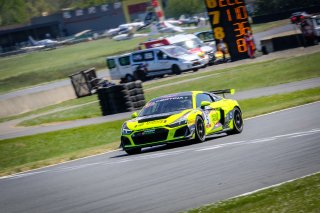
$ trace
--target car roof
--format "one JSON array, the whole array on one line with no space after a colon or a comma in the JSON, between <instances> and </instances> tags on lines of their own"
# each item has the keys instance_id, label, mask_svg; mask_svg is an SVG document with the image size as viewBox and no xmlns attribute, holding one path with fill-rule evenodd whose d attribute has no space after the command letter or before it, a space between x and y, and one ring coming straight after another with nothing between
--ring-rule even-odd
<instances>
[{"instance_id":1,"label":"car roof","mask_svg":"<svg viewBox=\"0 0 320 213\"><path fill-rule=\"evenodd\" d=\"M163 50L173 48L177 48L177 46L173 45L164 45L166 46L162 46L150 48L142 50L140 50L132 52L133 54L147 52L154 50Z\"/></svg>"},{"instance_id":2,"label":"car roof","mask_svg":"<svg viewBox=\"0 0 320 213\"><path fill-rule=\"evenodd\" d=\"M201 93L206 93L203 91L185 91L187 92L182 92L169 94L157 97L150 101L159 99L164 98L178 96L190 96L195 95Z\"/></svg>"}]
</instances>

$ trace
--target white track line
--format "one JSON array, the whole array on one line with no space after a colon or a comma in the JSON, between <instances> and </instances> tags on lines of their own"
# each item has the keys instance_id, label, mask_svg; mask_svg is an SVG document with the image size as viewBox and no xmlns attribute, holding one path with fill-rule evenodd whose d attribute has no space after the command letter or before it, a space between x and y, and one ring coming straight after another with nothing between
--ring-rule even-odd
<instances>
[{"instance_id":1,"label":"white track line","mask_svg":"<svg viewBox=\"0 0 320 213\"><path fill-rule=\"evenodd\" d=\"M298 178L292 179L279 183L265 187L252 191L248 192L232 197L226 200L230 200L232 199L241 197L253 194L257 192L258 192L268 189L283 185L284 184L288 183L301 179L315 175L320 173L320 171L307 175L303 176Z\"/></svg>"},{"instance_id":2,"label":"white track line","mask_svg":"<svg viewBox=\"0 0 320 213\"><path fill-rule=\"evenodd\" d=\"M68 163L76 161L81 160L88 158L94 157L106 154L118 151L120 151L120 149L116 149L118 150L114 150L105 152L98 154L92 155L77 159L54 164L39 168L25 171L10 175L0 177L0 180L3 179L11 178L19 176L22 174L23 176L25 173L32 174L36 174L38 170L53 167L59 165ZM298 106L280 110L269 113L264 114L245 119L246 120L248 120L261 117L266 116L280 112L286 111L294 109L299 108L318 103L320 103L320 101L315 102ZM221 145L217 145L209 147L204 147L202 151L207 150L221 148L216 146L226 146L222 144ZM283 135L277 136L273 136L276 137L295 136L295 135L300 134L306 134L306 132L301 132L303 133L294 133ZM237 144L245 142L243 141L238 141L240 142L236 142L228 143L229 144ZM320 130L315 129L311 131L320 131ZM252 144L255 141L251 141ZM160 154L154 154L157 155L162 155ZM143 157L148 157L146 156L140 156ZM197 150L195 151L199 151L201 150ZM180 151L183 152L185 151ZM171 155L173 154L168 154Z\"/></svg>"}]
</instances>

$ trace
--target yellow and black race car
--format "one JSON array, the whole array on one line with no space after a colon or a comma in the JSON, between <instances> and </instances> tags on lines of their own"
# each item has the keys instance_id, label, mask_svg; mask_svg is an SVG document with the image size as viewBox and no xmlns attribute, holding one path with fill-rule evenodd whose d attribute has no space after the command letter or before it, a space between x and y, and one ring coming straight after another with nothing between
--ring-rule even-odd
<instances>
[{"instance_id":1,"label":"yellow and black race car","mask_svg":"<svg viewBox=\"0 0 320 213\"><path fill-rule=\"evenodd\" d=\"M221 90L209 92L197 91L184 92L162 96L151 100L142 109L139 114L136 112L132 114L132 119L127 121L122 125L121 136L121 147L129 154L135 154L140 153L142 148L181 141L192 140L196 142L203 142L207 136L218 133L226 132L228 134L232 134L241 133L243 129L243 122L241 110L237 101L220 97L218 94L230 93L234 94L234 89Z\"/></svg>"}]
</instances>

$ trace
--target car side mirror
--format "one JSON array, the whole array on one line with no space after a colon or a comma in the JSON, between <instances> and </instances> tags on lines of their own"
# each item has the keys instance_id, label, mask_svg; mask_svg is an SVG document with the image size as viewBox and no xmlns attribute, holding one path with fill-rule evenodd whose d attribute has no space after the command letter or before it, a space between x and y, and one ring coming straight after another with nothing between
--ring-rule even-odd
<instances>
[{"instance_id":1,"label":"car side mirror","mask_svg":"<svg viewBox=\"0 0 320 213\"><path fill-rule=\"evenodd\" d=\"M211 103L208 101L202 101L201 104L201 108L205 108L205 107L210 105Z\"/></svg>"},{"instance_id":2,"label":"car side mirror","mask_svg":"<svg viewBox=\"0 0 320 213\"><path fill-rule=\"evenodd\" d=\"M136 112L134 112L131 116L131 118L135 118L138 117L138 113Z\"/></svg>"}]
</instances>

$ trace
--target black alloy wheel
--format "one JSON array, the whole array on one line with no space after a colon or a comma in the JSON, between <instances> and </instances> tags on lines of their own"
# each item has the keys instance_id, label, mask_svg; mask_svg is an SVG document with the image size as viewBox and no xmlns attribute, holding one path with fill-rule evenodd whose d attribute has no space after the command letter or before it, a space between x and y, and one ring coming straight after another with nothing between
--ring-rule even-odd
<instances>
[{"instance_id":1,"label":"black alloy wheel","mask_svg":"<svg viewBox=\"0 0 320 213\"><path fill-rule=\"evenodd\" d=\"M234 108L233 117L233 124L234 128L228 133L233 134L238 134L242 132L243 128L243 120L241 110L240 112L239 108Z\"/></svg>"},{"instance_id":2,"label":"black alloy wheel","mask_svg":"<svg viewBox=\"0 0 320 213\"><path fill-rule=\"evenodd\" d=\"M203 119L199 116L197 116L195 126L195 141L196 143L200 143L205 141L205 128Z\"/></svg>"}]
</instances>

